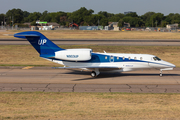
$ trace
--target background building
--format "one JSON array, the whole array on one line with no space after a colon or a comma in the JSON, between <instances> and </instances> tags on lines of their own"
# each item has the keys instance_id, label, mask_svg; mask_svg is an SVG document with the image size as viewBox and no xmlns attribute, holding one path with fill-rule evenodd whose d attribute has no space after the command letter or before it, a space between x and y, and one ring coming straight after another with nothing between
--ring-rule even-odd
<instances>
[{"instance_id":1,"label":"background building","mask_svg":"<svg viewBox=\"0 0 180 120\"><path fill-rule=\"evenodd\" d=\"M171 29L178 28L178 24L177 23L175 24L170 24L166 25L166 28Z\"/></svg>"}]
</instances>

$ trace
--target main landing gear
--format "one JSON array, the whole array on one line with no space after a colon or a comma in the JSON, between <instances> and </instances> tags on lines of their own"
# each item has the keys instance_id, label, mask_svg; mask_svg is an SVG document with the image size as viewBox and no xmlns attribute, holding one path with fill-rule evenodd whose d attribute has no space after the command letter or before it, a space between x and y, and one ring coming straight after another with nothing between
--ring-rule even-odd
<instances>
[{"instance_id":1,"label":"main landing gear","mask_svg":"<svg viewBox=\"0 0 180 120\"><path fill-rule=\"evenodd\" d=\"M95 70L91 72L91 76L94 78L98 76L100 74L99 69L96 68Z\"/></svg>"},{"instance_id":2,"label":"main landing gear","mask_svg":"<svg viewBox=\"0 0 180 120\"><path fill-rule=\"evenodd\" d=\"M93 71L92 70L91 75L94 79L96 76L96 75L95 71Z\"/></svg>"}]
</instances>

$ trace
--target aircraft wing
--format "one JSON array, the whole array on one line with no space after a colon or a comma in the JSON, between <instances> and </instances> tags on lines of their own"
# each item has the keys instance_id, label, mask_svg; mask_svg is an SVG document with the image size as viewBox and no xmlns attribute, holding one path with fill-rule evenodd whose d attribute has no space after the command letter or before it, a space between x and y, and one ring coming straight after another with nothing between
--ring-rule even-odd
<instances>
[{"instance_id":1,"label":"aircraft wing","mask_svg":"<svg viewBox=\"0 0 180 120\"><path fill-rule=\"evenodd\" d=\"M98 69L101 71L105 71L116 70L123 69L121 67L113 66L75 66L71 67L57 67L55 68L62 69L86 69L93 70L97 68Z\"/></svg>"}]
</instances>

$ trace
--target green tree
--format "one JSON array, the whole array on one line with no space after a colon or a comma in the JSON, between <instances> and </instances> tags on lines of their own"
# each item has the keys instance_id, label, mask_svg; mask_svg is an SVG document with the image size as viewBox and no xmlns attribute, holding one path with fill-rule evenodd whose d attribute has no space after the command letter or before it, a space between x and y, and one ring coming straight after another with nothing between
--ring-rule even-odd
<instances>
[{"instance_id":1,"label":"green tree","mask_svg":"<svg viewBox=\"0 0 180 120\"><path fill-rule=\"evenodd\" d=\"M118 22L118 27L124 27L124 23L123 19L120 19Z\"/></svg>"},{"instance_id":2,"label":"green tree","mask_svg":"<svg viewBox=\"0 0 180 120\"><path fill-rule=\"evenodd\" d=\"M126 15L125 15L121 13L116 14L105 12L107 11L101 11L97 13L99 14L92 14L95 12L91 9L87 10L85 7L81 7L81 8L71 13L67 13L62 11L49 13L48 11L44 11L43 13L36 12L32 13L26 12L28 11L23 11L20 9L12 9L7 12L5 16L6 22L8 24L10 24L13 18L14 23L33 22L37 20L45 21L50 22L56 22L60 24L61 25L68 25L72 22L76 23L80 25L101 25L105 26L108 25L108 22L118 22L119 26L123 26L124 22L130 23L132 27L139 27L148 26L146 27L153 26L151 25L156 26L156 20L157 22L157 26L161 26L165 27L168 24L172 24L176 23L180 24L180 14L176 13L177 14L171 13L165 17L162 13L148 12L141 16L138 16L137 13L130 13ZM0 14L0 22L4 21L4 15Z\"/></svg>"},{"instance_id":3,"label":"green tree","mask_svg":"<svg viewBox=\"0 0 180 120\"><path fill-rule=\"evenodd\" d=\"M124 16L125 18L125 15L121 13L117 13L119 14L115 14L115 16L120 18L121 20Z\"/></svg>"},{"instance_id":4,"label":"green tree","mask_svg":"<svg viewBox=\"0 0 180 120\"><path fill-rule=\"evenodd\" d=\"M23 17L28 17L30 13L26 11L23 11Z\"/></svg>"},{"instance_id":5,"label":"green tree","mask_svg":"<svg viewBox=\"0 0 180 120\"><path fill-rule=\"evenodd\" d=\"M151 16L155 14L155 12L149 12L145 13L145 14L141 16L140 16L142 20L143 18L143 21L149 21L151 17Z\"/></svg>"},{"instance_id":6,"label":"green tree","mask_svg":"<svg viewBox=\"0 0 180 120\"><path fill-rule=\"evenodd\" d=\"M23 14L23 22L29 22L28 17L30 13L26 11L24 11Z\"/></svg>"},{"instance_id":7,"label":"green tree","mask_svg":"<svg viewBox=\"0 0 180 120\"><path fill-rule=\"evenodd\" d=\"M8 12L6 14L6 18L8 18L8 24L9 24L13 21L15 23L22 23L23 21L24 15L23 17L24 14L22 10L20 9L11 9L13 10L8 10Z\"/></svg>"},{"instance_id":8,"label":"green tree","mask_svg":"<svg viewBox=\"0 0 180 120\"><path fill-rule=\"evenodd\" d=\"M48 10L44 11L39 19L42 21L46 21L45 18L47 19L46 17L48 16L48 11L46 11ZM48 20L49 20L50 19L48 19Z\"/></svg>"},{"instance_id":9,"label":"green tree","mask_svg":"<svg viewBox=\"0 0 180 120\"><path fill-rule=\"evenodd\" d=\"M36 26L36 21L32 21L34 22L31 22L31 26Z\"/></svg>"},{"instance_id":10,"label":"green tree","mask_svg":"<svg viewBox=\"0 0 180 120\"><path fill-rule=\"evenodd\" d=\"M108 24L108 19L104 17L100 20L100 25L103 26L107 26Z\"/></svg>"},{"instance_id":11,"label":"green tree","mask_svg":"<svg viewBox=\"0 0 180 120\"><path fill-rule=\"evenodd\" d=\"M98 20L100 24L100 20L101 20L103 16L100 16L96 14L93 14L89 16L85 16L84 19L84 25L88 25L92 26L96 25L94 26L98 25Z\"/></svg>"},{"instance_id":12,"label":"green tree","mask_svg":"<svg viewBox=\"0 0 180 120\"><path fill-rule=\"evenodd\" d=\"M131 13L129 13L124 16L137 17L138 17L137 13L135 12Z\"/></svg>"},{"instance_id":13,"label":"green tree","mask_svg":"<svg viewBox=\"0 0 180 120\"><path fill-rule=\"evenodd\" d=\"M150 19L150 22L152 22L154 28L156 25L158 26L161 26L161 20L162 22L164 18L164 14L160 13L156 13L152 15Z\"/></svg>"},{"instance_id":14,"label":"green tree","mask_svg":"<svg viewBox=\"0 0 180 120\"><path fill-rule=\"evenodd\" d=\"M88 10L84 7L82 7L78 10L73 12L74 13L69 14L70 16L69 15L69 20L74 22L75 23L80 25L80 24L84 22L85 17L88 16L92 15L92 14L94 11L92 9Z\"/></svg>"},{"instance_id":15,"label":"green tree","mask_svg":"<svg viewBox=\"0 0 180 120\"><path fill-rule=\"evenodd\" d=\"M45 16L42 20L43 21L50 22L52 18L51 17L49 14Z\"/></svg>"},{"instance_id":16,"label":"green tree","mask_svg":"<svg viewBox=\"0 0 180 120\"><path fill-rule=\"evenodd\" d=\"M135 17L127 16L123 18L123 21L127 23L130 23L131 27L143 27L144 23L142 19L137 17Z\"/></svg>"},{"instance_id":17,"label":"green tree","mask_svg":"<svg viewBox=\"0 0 180 120\"><path fill-rule=\"evenodd\" d=\"M56 19L57 13L55 12L51 12L53 13L49 13L48 16L50 16L51 20L48 22L60 22Z\"/></svg>"},{"instance_id":18,"label":"green tree","mask_svg":"<svg viewBox=\"0 0 180 120\"><path fill-rule=\"evenodd\" d=\"M100 15L102 15L107 18L108 18L108 13L105 11L101 11L97 13Z\"/></svg>"},{"instance_id":19,"label":"green tree","mask_svg":"<svg viewBox=\"0 0 180 120\"><path fill-rule=\"evenodd\" d=\"M66 25L66 22L68 22L68 18L67 13L60 11L59 11L56 16L55 18L57 22L58 20L57 24L58 23L61 25Z\"/></svg>"},{"instance_id":20,"label":"green tree","mask_svg":"<svg viewBox=\"0 0 180 120\"><path fill-rule=\"evenodd\" d=\"M67 16L61 16L60 19L60 24L62 25L66 25L67 20Z\"/></svg>"},{"instance_id":21,"label":"green tree","mask_svg":"<svg viewBox=\"0 0 180 120\"><path fill-rule=\"evenodd\" d=\"M169 23L171 23L174 15L174 13L171 13L165 17L165 21Z\"/></svg>"},{"instance_id":22,"label":"green tree","mask_svg":"<svg viewBox=\"0 0 180 120\"><path fill-rule=\"evenodd\" d=\"M139 17L144 21L142 22L144 22L146 27L152 26L152 21L150 21L151 16L155 14L155 12L148 12L143 15Z\"/></svg>"},{"instance_id":23,"label":"green tree","mask_svg":"<svg viewBox=\"0 0 180 120\"><path fill-rule=\"evenodd\" d=\"M173 17L172 15L172 19L171 24L178 23L180 23L180 14L176 13L176 15L175 13Z\"/></svg>"},{"instance_id":24,"label":"green tree","mask_svg":"<svg viewBox=\"0 0 180 120\"><path fill-rule=\"evenodd\" d=\"M176 13L177 14L171 13L169 15L165 16L164 22L165 20L166 22L166 24L172 24L176 23L180 24L180 14ZM163 26L164 26L164 25L163 24Z\"/></svg>"},{"instance_id":25,"label":"green tree","mask_svg":"<svg viewBox=\"0 0 180 120\"><path fill-rule=\"evenodd\" d=\"M110 22L118 22L121 18L122 20L125 15L121 13L117 14L116 14L109 19Z\"/></svg>"},{"instance_id":26,"label":"green tree","mask_svg":"<svg viewBox=\"0 0 180 120\"><path fill-rule=\"evenodd\" d=\"M41 13L39 12L32 12L34 13L30 13L28 17L29 22L36 21L40 19L41 15Z\"/></svg>"},{"instance_id":27,"label":"green tree","mask_svg":"<svg viewBox=\"0 0 180 120\"><path fill-rule=\"evenodd\" d=\"M167 24L170 24L166 21L162 21L161 23L161 27L166 27Z\"/></svg>"},{"instance_id":28,"label":"green tree","mask_svg":"<svg viewBox=\"0 0 180 120\"><path fill-rule=\"evenodd\" d=\"M5 14L0 14L0 24L1 26L3 22L4 25L4 20Z\"/></svg>"},{"instance_id":29,"label":"green tree","mask_svg":"<svg viewBox=\"0 0 180 120\"><path fill-rule=\"evenodd\" d=\"M102 25L103 23L103 27L104 26L108 25L108 22L118 22L120 18L119 16L115 16L113 13L109 13L105 11L102 11L98 12L98 15L102 17L99 19L101 22ZM105 18L106 18L106 19L105 20ZM101 19L102 19L102 20L101 21ZM103 22L102 23L102 21L103 21ZM106 21L107 21L107 22L106 23Z\"/></svg>"},{"instance_id":30,"label":"green tree","mask_svg":"<svg viewBox=\"0 0 180 120\"><path fill-rule=\"evenodd\" d=\"M88 26L88 25L92 26L93 24L93 20L92 15L90 16L86 16L84 17L84 21L83 26Z\"/></svg>"},{"instance_id":31,"label":"green tree","mask_svg":"<svg viewBox=\"0 0 180 120\"><path fill-rule=\"evenodd\" d=\"M110 22L118 22L121 18L117 16L114 16L110 18L109 21Z\"/></svg>"}]
</instances>

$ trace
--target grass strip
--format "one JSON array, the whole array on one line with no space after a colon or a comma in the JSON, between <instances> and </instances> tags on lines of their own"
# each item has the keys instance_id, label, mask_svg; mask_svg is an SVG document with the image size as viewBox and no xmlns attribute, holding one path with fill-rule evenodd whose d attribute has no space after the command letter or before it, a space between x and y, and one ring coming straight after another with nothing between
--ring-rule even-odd
<instances>
[{"instance_id":1,"label":"grass strip","mask_svg":"<svg viewBox=\"0 0 180 120\"><path fill-rule=\"evenodd\" d=\"M147 94L125 93L58 93L28 92L0 92L0 106L1 110L0 115L0 119L60 119L96 119L100 120L109 119L169 119L180 119L180 94Z\"/></svg>"},{"instance_id":2,"label":"grass strip","mask_svg":"<svg viewBox=\"0 0 180 120\"><path fill-rule=\"evenodd\" d=\"M51 39L180 39L180 35L178 32L172 33L174 32L156 32L138 31L123 31L125 32L119 31L92 31L74 30L57 30L53 31L47 30L49 31L38 31L45 35L47 37ZM14 34L20 32L24 32L21 30L10 30L6 31L0 32L0 38L14 38L13 35ZM8 34L9 36L6 35Z\"/></svg>"}]
</instances>

